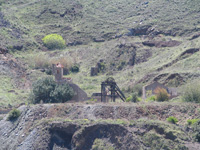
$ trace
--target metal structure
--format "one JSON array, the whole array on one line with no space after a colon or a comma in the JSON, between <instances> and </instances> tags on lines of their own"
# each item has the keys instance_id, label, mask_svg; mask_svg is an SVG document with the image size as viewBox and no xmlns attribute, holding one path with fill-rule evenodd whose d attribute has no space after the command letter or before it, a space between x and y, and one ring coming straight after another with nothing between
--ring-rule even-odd
<instances>
[{"instance_id":1,"label":"metal structure","mask_svg":"<svg viewBox=\"0 0 200 150\"><path fill-rule=\"evenodd\" d=\"M107 81L102 82L101 87L101 102L107 102L109 97L110 99L111 97L111 101L115 102L116 97L119 96L124 102L126 99L126 98L122 91L120 90L115 81L114 78L110 77L105 80ZM110 88L107 88L108 87Z\"/></svg>"}]
</instances>

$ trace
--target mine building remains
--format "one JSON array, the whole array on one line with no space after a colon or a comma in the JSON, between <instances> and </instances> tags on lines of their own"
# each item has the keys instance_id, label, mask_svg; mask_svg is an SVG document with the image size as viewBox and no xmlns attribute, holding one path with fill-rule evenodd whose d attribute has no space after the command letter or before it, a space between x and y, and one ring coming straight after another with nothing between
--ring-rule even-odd
<instances>
[{"instance_id":1,"label":"mine building remains","mask_svg":"<svg viewBox=\"0 0 200 150\"><path fill-rule=\"evenodd\" d=\"M168 93L170 95L170 99L171 98L178 96L177 89L175 88L170 88L156 81L152 83L143 87L143 99L145 99L149 96L155 95L156 94L155 91L157 88L165 89Z\"/></svg>"},{"instance_id":2,"label":"mine building remains","mask_svg":"<svg viewBox=\"0 0 200 150\"><path fill-rule=\"evenodd\" d=\"M104 81L101 84L101 93L94 93L92 94L92 98L97 99L99 102L101 99L101 102L109 102L109 99L113 102L117 101L116 100L116 98L120 98L122 101L126 101L126 97L125 96L118 86L117 85L114 79L115 78L110 77L108 78Z\"/></svg>"},{"instance_id":3,"label":"mine building remains","mask_svg":"<svg viewBox=\"0 0 200 150\"><path fill-rule=\"evenodd\" d=\"M63 75L63 67L64 69L63 64L62 66L59 62L58 64L52 64L52 72L55 77L55 80L57 84L66 84L66 83L70 85L73 89L75 93L74 97L71 99L77 102L82 101L88 100L88 97L86 92L82 90L79 86L73 83L71 78L64 78Z\"/></svg>"}]
</instances>

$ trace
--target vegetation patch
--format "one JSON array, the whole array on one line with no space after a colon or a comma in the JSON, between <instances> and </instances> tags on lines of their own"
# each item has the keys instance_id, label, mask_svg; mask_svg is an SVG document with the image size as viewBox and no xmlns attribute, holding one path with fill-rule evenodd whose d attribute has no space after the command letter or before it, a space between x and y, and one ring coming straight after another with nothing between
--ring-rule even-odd
<instances>
[{"instance_id":1,"label":"vegetation patch","mask_svg":"<svg viewBox=\"0 0 200 150\"><path fill-rule=\"evenodd\" d=\"M168 101L170 96L166 90L167 89L161 88L156 88L158 89L154 89L156 90L154 91L156 95L156 101L163 102L164 101Z\"/></svg>"},{"instance_id":2,"label":"vegetation patch","mask_svg":"<svg viewBox=\"0 0 200 150\"><path fill-rule=\"evenodd\" d=\"M194 139L194 141L200 142L200 120L196 121L193 125L192 123L192 130L191 134L193 139Z\"/></svg>"},{"instance_id":3,"label":"vegetation patch","mask_svg":"<svg viewBox=\"0 0 200 150\"><path fill-rule=\"evenodd\" d=\"M176 124L178 121L178 119L172 116L171 116L166 119L166 120L171 123Z\"/></svg>"},{"instance_id":4,"label":"vegetation patch","mask_svg":"<svg viewBox=\"0 0 200 150\"><path fill-rule=\"evenodd\" d=\"M127 98L126 97L126 102L134 102L135 103L140 101L139 96L138 98L138 93L133 93L132 95Z\"/></svg>"},{"instance_id":5,"label":"vegetation patch","mask_svg":"<svg viewBox=\"0 0 200 150\"><path fill-rule=\"evenodd\" d=\"M73 89L67 83L65 84L56 84L52 77L46 77L42 78L33 83L33 89L30 95L30 99L32 103L37 104L35 103L40 103L41 101L45 103L54 103L65 102L69 100L73 97L74 93Z\"/></svg>"},{"instance_id":6,"label":"vegetation patch","mask_svg":"<svg viewBox=\"0 0 200 150\"><path fill-rule=\"evenodd\" d=\"M198 121L200 120L200 119L190 119L188 120L187 121L188 125L192 125Z\"/></svg>"},{"instance_id":7,"label":"vegetation patch","mask_svg":"<svg viewBox=\"0 0 200 150\"><path fill-rule=\"evenodd\" d=\"M7 119L8 120L12 121L16 119L20 116L21 113L20 110L16 109L14 109L10 111Z\"/></svg>"},{"instance_id":8,"label":"vegetation patch","mask_svg":"<svg viewBox=\"0 0 200 150\"><path fill-rule=\"evenodd\" d=\"M42 39L42 40L45 46L49 49L63 49L65 46L65 41L62 36L61 36L57 34L50 34L46 36Z\"/></svg>"},{"instance_id":9,"label":"vegetation patch","mask_svg":"<svg viewBox=\"0 0 200 150\"><path fill-rule=\"evenodd\" d=\"M183 99L185 102L191 102L200 103L200 89L198 83L193 83L195 84L190 85L184 90Z\"/></svg>"},{"instance_id":10,"label":"vegetation patch","mask_svg":"<svg viewBox=\"0 0 200 150\"><path fill-rule=\"evenodd\" d=\"M114 145L107 143L109 142L102 140L104 139L95 139L92 146L92 150L118 150L114 147L112 146Z\"/></svg>"}]
</instances>

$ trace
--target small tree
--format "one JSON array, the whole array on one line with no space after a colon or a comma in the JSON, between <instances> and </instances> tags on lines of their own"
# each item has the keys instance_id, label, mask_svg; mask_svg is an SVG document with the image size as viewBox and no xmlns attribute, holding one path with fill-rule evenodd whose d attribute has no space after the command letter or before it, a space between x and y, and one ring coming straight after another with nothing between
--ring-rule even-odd
<instances>
[{"instance_id":1,"label":"small tree","mask_svg":"<svg viewBox=\"0 0 200 150\"><path fill-rule=\"evenodd\" d=\"M61 85L56 85L55 90L51 93L51 97L55 100L52 102L62 102L62 103L67 101L71 99L73 97L74 93L73 89L67 84L63 84Z\"/></svg>"},{"instance_id":2,"label":"small tree","mask_svg":"<svg viewBox=\"0 0 200 150\"><path fill-rule=\"evenodd\" d=\"M46 78L42 78L33 83L32 88L33 88L32 92L31 99L33 103L40 103L40 101L43 101L45 103L52 102L53 98L52 98L51 94L54 90L56 86L56 84L52 77L44 77Z\"/></svg>"},{"instance_id":3,"label":"small tree","mask_svg":"<svg viewBox=\"0 0 200 150\"><path fill-rule=\"evenodd\" d=\"M40 103L40 101L43 101L45 103L50 103L65 102L69 100L73 97L74 93L72 87L70 87L67 83L60 85L56 84L52 77L44 77L46 78L42 78L33 83L33 89L30 97L33 104L34 103Z\"/></svg>"},{"instance_id":4,"label":"small tree","mask_svg":"<svg viewBox=\"0 0 200 150\"><path fill-rule=\"evenodd\" d=\"M166 90L167 89L162 88L158 88L160 87L156 88L154 92L156 95L156 101L163 102L164 101L168 101L170 96Z\"/></svg>"},{"instance_id":5,"label":"small tree","mask_svg":"<svg viewBox=\"0 0 200 150\"><path fill-rule=\"evenodd\" d=\"M46 36L42 39L42 40L45 46L49 49L61 49L65 47L65 41L62 36L61 36L57 34L50 34Z\"/></svg>"},{"instance_id":6,"label":"small tree","mask_svg":"<svg viewBox=\"0 0 200 150\"><path fill-rule=\"evenodd\" d=\"M12 121L13 120L19 117L21 113L20 110L14 109L10 111L7 119L8 120Z\"/></svg>"}]
</instances>

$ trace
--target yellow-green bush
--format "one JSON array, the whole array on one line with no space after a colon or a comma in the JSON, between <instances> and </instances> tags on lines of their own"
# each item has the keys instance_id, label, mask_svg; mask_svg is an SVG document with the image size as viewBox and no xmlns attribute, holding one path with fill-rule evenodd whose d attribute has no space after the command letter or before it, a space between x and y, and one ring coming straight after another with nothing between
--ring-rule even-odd
<instances>
[{"instance_id":1,"label":"yellow-green bush","mask_svg":"<svg viewBox=\"0 0 200 150\"><path fill-rule=\"evenodd\" d=\"M166 120L171 123L176 124L178 121L178 119L172 116L171 116L166 119Z\"/></svg>"},{"instance_id":2,"label":"yellow-green bush","mask_svg":"<svg viewBox=\"0 0 200 150\"><path fill-rule=\"evenodd\" d=\"M192 125L198 121L200 120L200 119L190 119L188 120L187 121L188 125Z\"/></svg>"},{"instance_id":3,"label":"yellow-green bush","mask_svg":"<svg viewBox=\"0 0 200 150\"><path fill-rule=\"evenodd\" d=\"M42 39L42 40L45 46L49 49L61 49L65 47L65 41L62 36L61 36L57 34L50 34L46 36Z\"/></svg>"},{"instance_id":4,"label":"yellow-green bush","mask_svg":"<svg viewBox=\"0 0 200 150\"><path fill-rule=\"evenodd\" d=\"M156 95L156 101L163 102L164 101L168 101L170 97L170 96L166 90L167 89L161 88L156 88L158 89L154 89L156 90L154 91Z\"/></svg>"}]
</instances>

